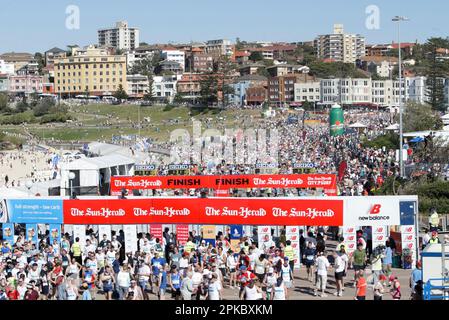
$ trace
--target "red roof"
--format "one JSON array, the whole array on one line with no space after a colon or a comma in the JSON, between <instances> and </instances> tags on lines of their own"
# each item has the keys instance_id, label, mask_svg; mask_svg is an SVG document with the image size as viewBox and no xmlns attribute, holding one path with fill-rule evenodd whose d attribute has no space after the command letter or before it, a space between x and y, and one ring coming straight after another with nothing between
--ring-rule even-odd
<instances>
[{"instance_id":1,"label":"red roof","mask_svg":"<svg viewBox=\"0 0 449 320\"><path fill-rule=\"evenodd\" d=\"M417 44L413 43L401 43L401 47L402 49L414 47ZM392 43L392 45L391 45L393 49L398 49L399 47L398 43Z\"/></svg>"}]
</instances>

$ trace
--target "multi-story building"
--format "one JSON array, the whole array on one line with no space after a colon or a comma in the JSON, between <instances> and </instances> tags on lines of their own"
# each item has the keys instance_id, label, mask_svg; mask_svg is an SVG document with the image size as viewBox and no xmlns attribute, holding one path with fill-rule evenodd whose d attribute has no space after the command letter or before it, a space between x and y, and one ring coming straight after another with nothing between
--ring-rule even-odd
<instances>
[{"instance_id":1,"label":"multi-story building","mask_svg":"<svg viewBox=\"0 0 449 320\"><path fill-rule=\"evenodd\" d=\"M9 91L9 78L7 74L0 74L0 92L5 92Z\"/></svg>"},{"instance_id":2,"label":"multi-story building","mask_svg":"<svg viewBox=\"0 0 449 320\"><path fill-rule=\"evenodd\" d=\"M127 64L129 69L131 69L135 64L136 63L142 60L147 59L151 60L155 56L160 56L161 52L161 51L158 47L154 46L144 45L145 46L140 46L133 51L130 51L126 53L127 59Z\"/></svg>"},{"instance_id":3,"label":"multi-story building","mask_svg":"<svg viewBox=\"0 0 449 320\"><path fill-rule=\"evenodd\" d=\"M281 106L288 104L294 101L295 93L294 85L297 81L297 77L294 75L285 75L287 76L282 76L270 78L268 86L268 97L271 104L275 104Z\"/></svg>"},{"instance_id":4,"label":"multi-story building","mask_svg":"<svg viewBox=\"0 0 449 320\"><path fill-rule=\"evenodd\" d=\"M0 55L0 60L2 60L6 63L10 63L14 64L15 71L21 68L30 63L34 62L34 56L31 54L27 53L23 53L9 52L10 53L5 53Z\"/></svg>"},{"instance_id":5,"label":"multi-story building","mask_svg":"<svg viewBox=\"0 0 449 320\"><path fill-rule=\"evenodd\" d=\"M169 61L165 60L165 61L160 62L156 68L158 74L163 73L167 74L165 73L182 74L184 71L182 66L180 63L173 61Z\"/></svg>"},{"instance_id":6,"label":"multi-story building","mask_svg":"<svg viewBox=\"0 0 449 320\"><path fill-rule=\"evenodd\" d=\"M293 101L301 103L308 102L316 103L320 102L321 96L321 90L320 81L310 81L306 82L303 82L295 83L294 86L295 97Z\"/></svg>"},{"instance_id":7,"label":"multi-story building","mask_svg":"<svg viewBox=\"0 0 449 320\"><path fill-rule=\"evenodd\" d=\"M238 105L245 105L247 98L247 90L252 87L266 87L268 83L266 77L258 75L247 75L237 78L233 83L229 85L233 90L232 94L227 95L227 102L231 104Z\"/></svg>"},{"instance_id":8,"label":"multi-story building","mask_svg":"<svg viewBox=\"0 0 449 320\"><path fill-rule=\"evenodd\" d=\"M214 63L213 56L212 54L200 53L193 52L191 58L191 71L197 73L203 73L212 72L214 67Z\"/></svg>"},{"instance_id":9,"label":"multi-story building","mask_svg":"<svg viewBox=\"0 0 449 320\"><path fill-rule=\"evenodd\" d=\"M163 59L170 62L174 62L178 63L181 67L182 68L182 72L184 72L185 68L185 53L184 51L176 50L162 50L162 54L161 55Z\"/></svg>"},{"instance_id":10,"label":"multi-story building","mask_svg":"<svg viewBox=\"0 0 449 320\"><path fill-rule=\"evenodd\" d=\"M8 91L16 95L22 96L27 95L34 93L43 93L43 77L38 75L32 75L24 74L22 75L11 75L9 78L9 89Z\"/></svg>"},{"instance_id":11,"label":"multi-story building","mask_svg":"<svg viewBox=\"0 0 449 320\"><path fill-rule=\"evenodd\" d=\"M67 52L66 51L56 47L53 48L45 52L45 66L54 65L55 58L56 59L62 59L66 57L67 56Z\"/></svg>"},{"instance_id":12,"label":"multi-story building","mask_svg":"<svg viewBox=\"0 0 449 320\"><path fill-rule=\"evenodd\" d=\"M111 95L119 89L120 85L126 90L127 83L126 74L126 55L109 55L103 50L92 47L92 46L83 51L79 51L77 55L61 59L55 59L55 92L64 96L70 96L88 93L91 95L104 96Z\"/></svg>"},{"instance_id":13,"label":"multi-story building","mask_svg":"<svg viewBox=\"0 0 449 320\"><path fill-rule=\"evenodd\" d=\"M371 79L367 78L359 79L345 78L347 79L329 79L321 80L321 102L327 105L330 105L336 102L344 105L349 104L356 104L358 105L371 104L372 100L372 92Z\"/></svg>"},{"instance_id":14,"label":"multi-story building","mask_svg":"<svg viewBox=\"0 0 449 320\"><path fill-rule=\"evenodd\" d=\"M177 92L182 95L185 99L190 100L197 100L200 96L202 75L193 73L184 73L177 83Z\"/></svg>"},{"instance_id":15,"label":"multi-story building","mask_svg":"<svg viewBox=\"0 0 449 320\"><path fill-rule=\"evenodd\" d=\"M348 34L344 33L343 25L337 24L334 27L334 33L332 34L318 36L315 41L315 47L318 58L340 62L351 63L355 63L357 59L362 58L365 54L365 39L362 35Z\"/></svg>"},{"instance_id":16,"label":"multi-story building","mask_svg":"<svg viewBox=\"0 0 449 320\"><path fill-rule=\"evenodd\" d=\"M300 73L308 73L311 69L306 66L297 65L285 64L278 64L267 68L268 73L272 76L275 77L283 76L291 74Z\"/></svg>"},{"instance_id":17,"label":"multi-story building","mask_svg":"<svg viewBox=\"0 0 449 320\"><path fill-rule=\"evenodd\" d=\"M178 80L182 76L157 76L153 78L153 94L156 99L163 102L167 102L171 103L177 93L177 84Z\"/></svg>"},{"instance_id":18,"label":"multi-story building","mask_svg":"<svg viewBox=\"0 0 449 320\"><path fill-rule=\"evenodd\" d=\"M140 36L140 32L138 28L130 28L127 21L121 21L116 23L116 27L114 28L104 29L98 30L98 42L100 46L108 47L112 47L119 50L133 50L139 46Z\"/></svg>"},{"instance_id":19,"label":"multi-story building","mask_svg":"<svg viewBox=\"0 0 449 320\"><path fill-rule=\"evenodd\" d=\"M232 56L235 49L230 40L224 39L219 39L217 40L210 40L206 42L206 45L205 52L212 55L215 59L217 59L222 56L226 56L230 57Z\"/></svg>"},{"instance_id":20,"label":"multi-story building","mask_svg":"<svg viewBox=\"0 0 449 320\"><path fill-rule=\"evenodd\" d=\"M366 56L356 61L359 68L372 74L376 74L380 77L387 78L392 76L392 72L394 67L398 65L398 58L394 57L372 56Z\"/></svg>"},{"instance_id":21,"label":"multi-story building","mask_svg":"<svg viewBox=\"0 0 449 320\"><path fill-rule=\"evenodd\" d=\"M149 82L148 77L143 75L137 74L133 75L127 75L127 93L130 98L143 98L145 94L149 93Z\"/></svg>"},{"instance_id":22,"label":"multi-story building","mask_svg":"<svg viewBox=\"0 0 449 320\"><path fill-rule=\"evenodd\" d=\"M261 105L268 100L267 93L267 88L263 86L259 86L255 87L251 87L246 90L246 104L249 105Z\"/></svg>"},{"instance_id":23,"label":"multi-story building","mask_svg":"<svg viewBox=\"0 0 449 320\"><path fill-rule=\"evenodd\" d=\"M2 74L13 75L15 72L15 68L14 63L8 63L3 60L0 60L0 74Z\"/></svg>"}]
</instances>

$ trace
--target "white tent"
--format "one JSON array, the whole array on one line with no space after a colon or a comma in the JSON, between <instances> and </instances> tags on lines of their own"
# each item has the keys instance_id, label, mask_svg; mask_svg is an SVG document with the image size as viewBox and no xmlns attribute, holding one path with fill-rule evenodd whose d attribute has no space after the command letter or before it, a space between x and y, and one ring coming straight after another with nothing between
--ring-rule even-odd
<instances>
[{"instance_id":1,"label":"white tent","mask_svg":"<svg viewBox=\"0 0 449 320\"><path fill-rule=\"evenodd\" d=\"M350 127L348 128L358 128L362 129L363 128L367 128L367 126L361 123L357 122L348 126Z\"/></svg>"},{"instance_id":2,"label":"white tent","mask_svg":"<svg viewBox=\"0 0 449 320\"><path fill-rule=\"evenodd\" d=\"M398 131L400 128L399 124L393 124L385 128L385 130L394 131Z\"/></svg>"},{"instance_id":3,"label":"white tent","mask_svg":"<svg viewBox=\"0 0 449 320\"><path fill-rule=\"evenodd\" d=\"M449 125L449 114L447 114L441 117L441 118L443 122L443 124L448 125Z\"/></svg>"}]
</instances>

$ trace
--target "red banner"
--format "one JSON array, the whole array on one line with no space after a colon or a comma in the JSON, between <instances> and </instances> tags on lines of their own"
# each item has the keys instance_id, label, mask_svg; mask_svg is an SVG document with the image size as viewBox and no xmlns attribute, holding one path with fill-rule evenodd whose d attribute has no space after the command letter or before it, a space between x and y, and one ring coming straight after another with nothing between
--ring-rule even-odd
<instances>
[{"instance_id":1,"label":"red banner","mask_svg":"<svg viewBox=\"0 0 449 320\"><path fill-rule=\"evenodd\" d=\"M203 199L193 198L148 198L146 199L128 199L64 200L64 223L73 225L134 224L188 224L211 225L263 225L296 226L300 225L315 226L342 226L343 220L343 200L311 199L296 199L292 200L271 198L262 199L216 198Z\"/></svg>"},{"instance_id":2,"label":"red banner","mask_svg":"<svg viewBox=\"0 0 449 320\"><path fill-rule=\"evenodd\" d=\"M220 190L255 188L324 188L326 193L330 196L336 195L336 175L326 174L295 174L291 175L237 175L215 176L143 176L111 177L111 195L119 195L122 189L133 190L172 189L195 189L204 188Z\"/></svg>"},{"instance_id":3,"label":"red banner","mask_svg":"<svg viewBox=\"0 0 449 320\"><path fill-rule=\"evenodd\" d=\"M162 242L163 238L163 228L162 224L151 224L149 227L149 232L152 236L153 234L154 239L159 239L161 244Z\"/></svg>"},{"instance_id":4,"label":"red banner","mask_svg":"<svg viewBox=\"0 0 449 320\"><path fill-rule=\"evenodd\" d=\"M178 225L180 224L176 225L176 231L177 241L178 241L180 245L184 246L188 241L189 237L189 226L187 225Z\"/></svg>"}]
</instances>

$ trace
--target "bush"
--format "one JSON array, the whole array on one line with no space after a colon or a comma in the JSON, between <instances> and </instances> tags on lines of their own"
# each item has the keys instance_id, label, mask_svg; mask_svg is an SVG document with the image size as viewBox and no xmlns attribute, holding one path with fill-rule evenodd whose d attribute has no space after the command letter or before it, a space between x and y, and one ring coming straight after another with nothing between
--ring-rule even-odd
<instances>
[{"instance_id":1,"label":"bush","mask_svg":"<svg viewBox=\"0 0 449 320\"><path fill-rule=\"evenodd\" d=\"M51 109L55 106L55 102L53 99L49 98L45 98L40 101L33 110L33 112L34 116L39 117L50 113Z\"/></svg>"},{"instance_id":2,"label":"bush","mask_svg":"<svg viewBox=\"0 0 449 320\"><path fill-rule=\"evenodd\" d=\"M398 149L399 147L399 136L393 133L388 133L388 134L380 136L370 141L370 140L365 139L362 144L365 147L377 149L380 149L384 147L387 149Z\"/></svg>"},{"instance_id":3,"label":"bush","mask_svg":"<svg viewBox=\"0 0 449 320\"><path fill-rule=\"evenodd\" d=\"M55 114L49 114L41 117L39 122L41 123L39 124L53 123L58 122L63 123L69 120L73 120L69 115L61 113L57 113Z\"/></svg>"},{"instance_id":4,"label":"bush","mask_svg":"<svg viewBox=\"0 0 449 320\"><path fill-rule=\"evenodd\" d=\"M164 107L163 111L166 112L173 110L175 107L176 109L176 106L172 104L168 104Z\"/></svg>"},{"instance_id":5,"label":"bush","mask_svg":"<svg viewBox=\"0 0 449 320\"><path fill-rule=\"evenodd\" d=\"M4 117L0 122L1 124L8 125L19 125L25 123L33 123L37 122L37 120L32 114L28 113L18 113L20 114L16 114L9 116Z\"/></svg>"}]
</instances>

